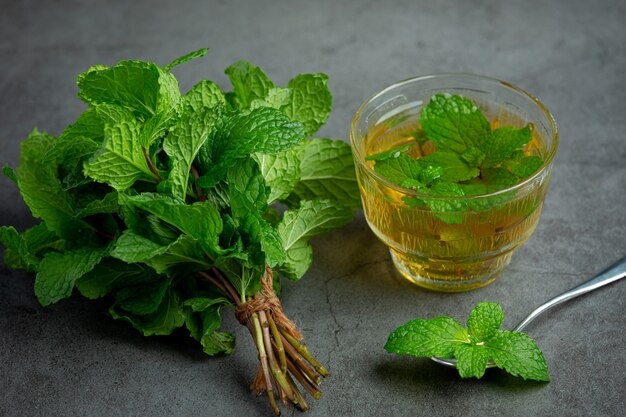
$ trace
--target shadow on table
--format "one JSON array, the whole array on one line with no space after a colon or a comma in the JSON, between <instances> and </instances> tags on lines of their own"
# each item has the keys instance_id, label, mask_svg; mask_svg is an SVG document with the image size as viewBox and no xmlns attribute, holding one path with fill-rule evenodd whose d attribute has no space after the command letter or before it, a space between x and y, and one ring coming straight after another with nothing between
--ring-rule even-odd
<instances>
[{"instance_id":1,"label":"shadow on table","mask_svg":"<svg viewBox=\"0 0 626 417\"><path fill-rule=\"evenodd\" d=\"M521 378L515 377L499 369L488 369L483 377L479 380L475 378L461 379L456 370L439 365L427 358L391 357L387 360L381 360L373 366L374 376L386 384L394 386L399 389L409 392L426 389L435 389L439 391L445 391L483 385L503 391L510 392L530 392L539 390L546 386L545 383L534 381L526 381Z\"/></svg>"}]
</instances>

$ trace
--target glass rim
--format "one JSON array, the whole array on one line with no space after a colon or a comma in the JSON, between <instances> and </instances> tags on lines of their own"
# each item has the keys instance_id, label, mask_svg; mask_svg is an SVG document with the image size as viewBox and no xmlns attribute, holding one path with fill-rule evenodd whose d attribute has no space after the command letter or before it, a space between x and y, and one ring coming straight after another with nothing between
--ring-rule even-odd
<instances>
[{"instance_id":1,"label":"glass rim","mask_svg":"<svg viewBox=\"0 0 626 417\"><path fill-rule=\"evenodd\" d=\"M559 131L553 116L544 104L528 92L510 83L495 78L467 73L438 73L408 78L397 82L372 95L360 106L352 120L350 130L350 139L351 147L359 165L364 167L369 175L373 177L379 182L401 193L423 198L446 200L474 200L498 196L516 190L523 188L540 176L552 163L559 145ZM423 80L450 77L461 77L486 81L502 85L525 97L535 104L546 117L552 130L553 143L541 167L532 175L521 182L509 187L489 193L470 196L437 196L421 193L413 189L403 187L390 181L383 177L367 164L365 158L356 144L356 126L359 121L364 110L370 103L379 97L399 87Z\"/></svg>"}]
</instances>

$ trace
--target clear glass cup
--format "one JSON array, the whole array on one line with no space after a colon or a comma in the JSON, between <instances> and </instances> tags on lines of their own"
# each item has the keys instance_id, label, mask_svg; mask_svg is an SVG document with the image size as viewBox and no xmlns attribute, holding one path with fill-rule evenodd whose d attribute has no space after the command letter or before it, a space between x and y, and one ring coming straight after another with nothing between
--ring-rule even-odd
<instances>
[{"instance_id":1,"label":"clear glass cup","mask_svg":"<svg viewBox=\"0 0 626 417\"><path fill-rule=\"evenodd\" d=\"M552 168L552 162L558 146L558 132L554 119L545 106L528 93L506 82L480 76L464 74L441 74L414 78L394 84L370 98L359 108L352 122L350 137L365 216L374 234L388 246L395 266L404 277L417 285L434 290L450 292L466 291L484 286L494 281L509 264L513 251L530 237L538 223ZM378 153L402 144L402 131L414 129L421 108L436 93L458 94L473 100L493 125L523 127L531 123L534 139L525 151L542 157L544 162L540 169L528 178L509 188L488 194L465 197L433 197L392 183L374 172L373 162L365 159L367 155ZM445 214L455 216L456 220L445 219L425 206L412 207L406 204L406 198L428 198L444 202L448 200L462 200L467 209Z\"/></svg>"}]
</instances>

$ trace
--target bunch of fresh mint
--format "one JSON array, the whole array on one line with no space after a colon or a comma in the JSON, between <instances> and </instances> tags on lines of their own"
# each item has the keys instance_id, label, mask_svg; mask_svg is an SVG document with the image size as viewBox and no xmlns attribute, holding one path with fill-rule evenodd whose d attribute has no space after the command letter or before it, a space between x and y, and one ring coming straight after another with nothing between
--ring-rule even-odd
<instances>
[{"instance_id":1,"label":"bunch of fresh mint","mask_svg":"<svg viewBox=\"0 0 626 417\"><path fill-rule=\"evenodd\" d=\"M488 364L492 361L498 367L515 376L540 381L549 381L546 362L542 353L533 340L523 333L519 332L499 330L505 316L499 304L488 302L479 303L471 312L467 322L467 329L452 318L444 316L431 319L416 319L398 328L389 337L384 349L391 353L405 354L421 357L457 358L457 368L462 378L476 377L481 378L484 374Z\"/></svg>"},{"instance_id":2,"label":"bunch of fresh mint","mask_svg":"<svg viewBox=\"0 0 626 417\"><path fill-rule=\"evenodd\" d=\"M108 297L112 302L109 312L113 318L127 321L145 335L167 335L183 326L208 355L232 352L235 345L234 335L220 331L220 308L235 307L238 319L250 330L259 352L260 368L252 388L258 393L267 391L274 412L280 414L274 395L305 410L308 406L294 380L317 399L319 379L329 373L309 354L296 327L284 316L275 292L280 288L279 273L294 280L302 277L312 262L310 238L348 223L360 204L350 148L343 141L304 138L315 133L329 117L332 99L325 74L301 74L279 88L260 69L242 60L226 69L234 90L225 94L215 83L204 79L182 96L171 68L208 52L206 48L181 57L163 68L150 62L123 61L112 67L96 65L78 77L79 97L90 107L57 138L35 129L22 144L18 170L5 166L2 172L16 183L26 204L42 222L20 234L11 226L0 227L0 241L5 247L5 266L36 272L35 295L45 307L71 295L75 287L86 298Z\"/></svg>"},{"instance_id":3,"label":"bunch of fresh mint","mask_svg":"<svg viewBox=\"0 0 626 417\"><path fill-rule=\"evenodd\" d=\"M374 170L391 182L406 188L410 188L427 195L453 197L482 195L505 189L532 175L543 163L543 159L535 155L526 155L522 148L533 139L530 125L520 129L513 127L499 127L492 130L489 122L476 105L470 100L459 95L435 94L420 112L420 123L423 131L416 135L416 143L406 144L366 158L375 161ZM412 207L427 206L444 221L450 223L459 223L463 220L461 214L469 209L482 210L502 201L501 196L483 200L435 199L412 197L404 197L403 202ZM417 159L412 158L407 152L430 141L435 145L435 151Z\"/></svg>"}]
</instances>

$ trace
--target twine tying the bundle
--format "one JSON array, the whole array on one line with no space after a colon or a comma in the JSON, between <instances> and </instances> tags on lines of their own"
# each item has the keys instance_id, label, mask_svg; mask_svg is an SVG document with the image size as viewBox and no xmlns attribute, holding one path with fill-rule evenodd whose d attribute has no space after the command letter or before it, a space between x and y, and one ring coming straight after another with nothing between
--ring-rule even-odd
<instances>
[{"instance_id":1,"label":"twine tying the bundle","mask_svg":"<svg viewBox=\"0 0 626 417\"><path fill-rule=\"evenodd\" d=\"M281 327L292 336L300 341L304 338L293 322L287 318L283 311L281 304L273 288L273 271L267 266L261 280L261 289L253 298L246 302L238 305L235 310L235 316L242 325L247 326L250 319L255 313L262 311L267 311L271 313L276 324Z\"/></svg>"}]
</instances>

